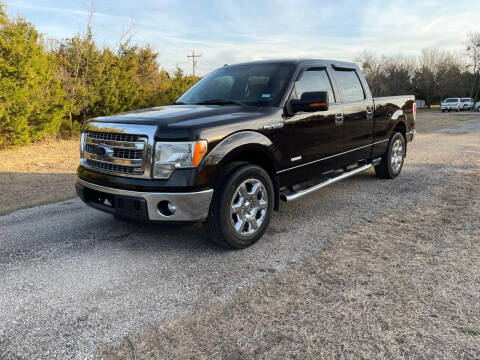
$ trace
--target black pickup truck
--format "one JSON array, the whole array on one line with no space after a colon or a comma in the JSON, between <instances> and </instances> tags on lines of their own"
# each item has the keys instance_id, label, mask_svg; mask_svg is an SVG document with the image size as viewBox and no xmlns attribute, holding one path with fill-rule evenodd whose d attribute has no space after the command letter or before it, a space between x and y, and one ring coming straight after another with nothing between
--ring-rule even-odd
<instances>
[{"instance_id":1,"label":"black pickup truck","mask_svg":"<svg viewBox=\"0 0 480 360\"><path fill-rule=\"evenodd\" d=\"M391 180L400 174L406 154L407 143L414 138L416 109L414 96L399 96L372 98L369 88L359 68L353 63L322 60L296 59L250 62L222 67L208 74L188 90L172 105L138 110L89 120L83 128L81 140L81 163L78 169L77 193L85 203L99 210L111 213L117 218L171 222L204 222L212 240L227 247L244 248L256 242L266 232L273 210L279 210L281 201L292 201L333 183L374 167L377 176Z\"/></svg>"}]
</instances>

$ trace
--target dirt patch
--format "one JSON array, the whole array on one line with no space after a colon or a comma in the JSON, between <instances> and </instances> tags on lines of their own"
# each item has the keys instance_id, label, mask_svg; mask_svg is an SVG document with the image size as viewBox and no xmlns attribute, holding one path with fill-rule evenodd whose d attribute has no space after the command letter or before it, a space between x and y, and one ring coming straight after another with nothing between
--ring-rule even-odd
<instances>
[{"instance_id":1,"label":"dirt patch","mask_svg":"<svg viewBox=\"0 0 480 360\"><path fill-rule=\"evenodd\" d=\"M417 112L416 125L415 123L416 129L419 133L431 133L440 130L454 127L466 121L478 119L480 118L480 113L476 112L459 112L443 113L438 109L436 110L420 110Z\"/></svg>"},{"instance_id":2,"label":"dirt patch","mask_svg":"<svg viewBox=\"0 0 480 360\"><path fill-rule=\"evenodd\" d=\"M61 201L75 196L74 186L76 169L79 163L79 140L51 140L24 147L0 151L0 215L24 208L49 203Z\"/></svg>"},{"instance_id":3,"label":"dirt patch","mask_svg":"<svg viewBox=\"0 0 480 360\"><path fill-rule=\"evenodd\" d=\"M401 213L392 209L379 218L360 228L352 229L342 236L331 241L325 250L311 258L299 268L260 281L254 287L237 292L228 303L211 303L188 315L156 327L151 327L131 336L118 347L103 347L101 354L108 359L131 359L133 349L137 359L209 359L214 358L243 359L247 358L266 359L293 358L324 359L416 358L469 359L480 358L480 272L478 265L480 258L480 188L478 180L480 175L478 168L469 171L461 170L459 180L446 187L433 189L435 197L410 212Z\"/></svg>"}]
</instances>

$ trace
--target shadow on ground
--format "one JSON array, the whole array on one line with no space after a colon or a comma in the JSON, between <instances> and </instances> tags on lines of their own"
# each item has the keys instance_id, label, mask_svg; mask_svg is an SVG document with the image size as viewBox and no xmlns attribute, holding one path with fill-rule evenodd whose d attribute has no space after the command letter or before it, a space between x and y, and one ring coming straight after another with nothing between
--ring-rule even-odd
<instances>
[{"instance_id":1,"label":"shadow on ground","mask_svg":"<svg viewBox=\"0 0 480 360\"><path fill-rule=\"evenodd\" d=\"M76 175L75 173L24 173L0 172L0 216L21 209L49 203L59 202L71 198L75 197L75 190L74 186Z\"/></svg>"}]
</instances>

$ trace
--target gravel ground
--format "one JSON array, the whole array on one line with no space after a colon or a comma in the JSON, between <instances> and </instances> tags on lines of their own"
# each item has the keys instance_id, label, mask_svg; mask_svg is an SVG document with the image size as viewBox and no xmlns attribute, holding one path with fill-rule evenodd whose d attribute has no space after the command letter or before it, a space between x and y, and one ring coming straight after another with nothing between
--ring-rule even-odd
<instances>
[{"instance_id":1,"label":"gravel ground","mask_svg":"<svg viewBox=\"0 0 480 360\"><path fill-rule=\"evenodd\" d=\"M117 222L110 216L88 208L76 200L22 210L0 218L0 359L58 358L89 359L98 356L98 348L104 344L117 343L130 333L175 318L213 300L228 301L234 292L250 286L260 278L295 267L323 248L330 239L379 217L388 209L407 213L435 196L435 189L450 184L460 176L457 170L471 170L480 154L480 120L468 120L454 130L418 136L411 145L402 176L394 181L382 181L369 172L335 185L296 203L284 204L280 213L275 214L266 236L257 244L243 251L226 251L207 243L201 225L176 227L153 224L138 226Z\"/></svg>"},{"instance_id":2,"label":"gravel ground","mask_svg":"<svg viewBox=\"0 0 480 360\"><path fill-rule=\"evenodd\" d=\"M480 260L480 194L479 189L480 159L476 170L457 170L462 174L455 181L445 186L435 188L436 195L407 212L386 211L380 216L363 225L354 227L330 240L323 250L310 257L300 266L260 280L254 286L238 291L226 302L212 302L186 315L130 334L121 345L103 347L102 352L105 359L295 359L480 359L480 270L477 266Z\"/></svg>"}]
</instances>

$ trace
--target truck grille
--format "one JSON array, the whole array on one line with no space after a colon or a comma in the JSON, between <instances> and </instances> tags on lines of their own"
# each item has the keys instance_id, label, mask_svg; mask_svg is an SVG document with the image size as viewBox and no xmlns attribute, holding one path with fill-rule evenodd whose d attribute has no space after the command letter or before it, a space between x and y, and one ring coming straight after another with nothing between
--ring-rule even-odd
<instances>
[{"instance_id":1,"label":"truck grille","mask_svg":"<svg viewBox=\"0 0 480 360\"><path fill-rule=\"evenodd\" d=\"M136 142L142 136L132 134L114 133L102 132L86 131L85 133L87 137L92 138L90 139L106 140L117 141L132 142Z\"/></svg>"},{"instance_id":2,"label":"truck grille","mask_svg":"<svg viewBox=\"0 0 480 360\"><path fill-rule=\"evenodd\" d=\"M113 156L114 158L125 159L139 159L139 160L143 159L143 150L135 150L119 148L113 148ZM96 154L97 152L98 146L86 142L85 147L85 152L92 154Z\"/></svg>"},{"instance_id":3,"label":"truck grille","mask_svg":"<svg viewBox=\"0 0 480 360\"><path fill-rule=\"evenodd\" d=\"M90 167L94 169L103 170L103 171L119 173L124 174L138 174L138 169L136 169L131 167L108 163L101 162L89 159L86 159L86 164ZM143 169L142 171L139 173L143 173Z\"/></svg>"},{"instance_id":4,"label":"truck grille","mask_svg":"<svg viewBox=\"0 0 480 360\"><path fill-rule=\"evenodd\" d=\"M150 178L149 177L155 127L144 125L133 125L97 123L87 123L86 127L82 135L82 166L97 171L121 176L140 177ZM145 133L137 132L144 129Z\"/></svg>"}]
</instances>

